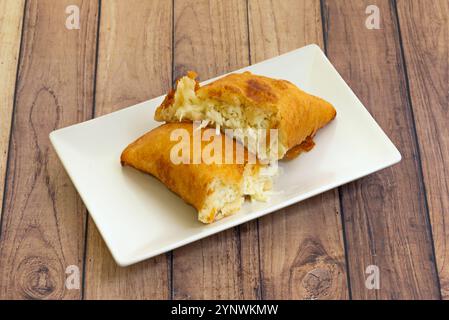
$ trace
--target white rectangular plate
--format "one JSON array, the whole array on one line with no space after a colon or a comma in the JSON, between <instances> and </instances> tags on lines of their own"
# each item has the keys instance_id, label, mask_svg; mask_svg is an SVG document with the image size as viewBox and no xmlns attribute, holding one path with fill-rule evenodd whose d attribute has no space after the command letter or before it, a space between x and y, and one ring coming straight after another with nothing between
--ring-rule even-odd
<instances>
[{"instance_id":1,"label":"white rectangular plate","mask_svg":"<svg viewBox=\"0 0 449 320\"><path fill-rule=\"evenodd\" d=\"M402 156L331 64L318 46L311 45L243 69L261 75L289 80L304 90L327 100L337 108L337 118L318 133L315 139L316 145L314 149L290 162L280 164L283 172L274 185L275 195L266 203L245 203L241 211L235 215L209 225L198 222L196 211L154 178L129 168L122 168L119 160L122 150L130 143L148 131L160 125L153 120L154 111L164 98L161 97L79 124L52 132L49 138L117 263L123 267L160 254L259 217L372 173L399 162Z\"/></svg>"}]
</instances>

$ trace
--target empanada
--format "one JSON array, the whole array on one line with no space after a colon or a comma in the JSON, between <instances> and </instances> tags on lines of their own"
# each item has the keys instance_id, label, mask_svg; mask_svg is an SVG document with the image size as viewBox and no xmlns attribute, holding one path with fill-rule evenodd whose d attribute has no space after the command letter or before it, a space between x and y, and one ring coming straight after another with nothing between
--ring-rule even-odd
<instances>
[{"instance_id":1,"label":"empanada","mask_svg":"<svg viewBox=\"0 0 449 320\"><path fill-rule=\"evenodd\" d=\"M300 145L304 143L308 146L313 146L312 138L319 129L336 117L336 111L332 105L324 100L306 93L293 84L285 80L279 80L253 74L249 72L228 75L207 85L200 87L194 72L189 72L187 75L178 80L175 90L170 91L165 99L156 111L155 120L159 121L174 122L186 120L207 120L223 128L251 130L256 129L277 129L277 143L275 149L270 143L267 147L265 155L269 158L282 159L291 148L296 148L293 153L299 149L308 150ZM233 135L240 141L252 152L256 152L254 144L249 144L248 131L244 131L243 134Z\"/></svg>"},{"instance_id":2,"label":"empanada","mask_svg":"<svg viewBox=\"0 0 449 320\"><path fill-rule=\"evenodd\" d=\"M198 210L198 219L204 223L209 223L234 213L239 210L246 197L258 200L265 200L272 185L272 176L276 173L257 161L251 161L251 155L240 145L234 140L212 129L213 133L209 141L204 137L206 128L194 127L192 123L169 123L161 126L149 132L128 146L121 155L121 163L135 168L143 172L153 175L179 196ZM194 150L195 150L194 134L199 134L202 138L196 148L201 148L202 158L199 163L194 164L195 160ZM204 157L204 153L215 155L216 150L220 150L222 154L222 161L212 163ZM209 152L211 144L215 142L220 142L213 152ZM237 156L240 149L243 155L239 165ZM230 149L232 154L229 159Z\"/></svg>"}]
</instances>

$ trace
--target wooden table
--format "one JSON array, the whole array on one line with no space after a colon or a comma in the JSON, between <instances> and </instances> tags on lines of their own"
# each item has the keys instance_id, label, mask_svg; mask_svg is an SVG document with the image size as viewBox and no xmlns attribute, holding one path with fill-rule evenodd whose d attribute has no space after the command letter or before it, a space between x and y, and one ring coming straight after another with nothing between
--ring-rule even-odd
<instances>
[{"instance_id":1,"label":"wooden table","mask_svg":"<svg viewBox=\"0 0 449 320\"><path fill-rule=\"evenodd\" d=\"M2 206L0 242L0 299L103 299L107 298L180 299L437 299L449 297L449 0L225 0L102 0L0 0L0 194ZM176 78L188 70L196 70L203 80L295 49L310 43L317 43L325 50L329 58L401 152L404 158L400 164L278 212L128 268L121 268L116 265L47 139L50 131L114 111L165 93ZM68 5L76 5L80 10L80 29L66 29L66 20L72 12ZM376 5L380 14L380 29L368 29L365 24L371 13L368 5ZM379 267L380 286L378 290L366 285L370 264ZM66 279L79 269L80 285L66 286Z\"/></svg>"}]
</instances>

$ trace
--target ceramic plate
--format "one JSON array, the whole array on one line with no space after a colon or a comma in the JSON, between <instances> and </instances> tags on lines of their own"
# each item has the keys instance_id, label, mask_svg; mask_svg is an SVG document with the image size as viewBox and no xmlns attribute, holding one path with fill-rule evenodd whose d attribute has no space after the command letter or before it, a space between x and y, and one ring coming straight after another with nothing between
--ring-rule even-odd
<instances>
[{"instance_id":1,"label":"ceramic plate","mask_svg":"<svg viewBox=\"0 0 449 320\"><path fill-rule=\"evenodd\" d=\"M337 108L337 118L330 124L318 132L315 138L316 146L311 152L303 154L293 161L279 164L283 172L274 185L275 193L268 202L246 202L239 213L210 225L204 225L197 221L196 211L154 178L129 168L122 168L119 160L122 150L131 142L148 131L160 125L153 120L154 111L165 97L160 97L86 122L52 132L49 137L56 151L117 263L122 266L130 265L254 219L372 173L399 162L402 157L399 152L331 64L318 46L311 45L237 71L248 70L256 74L289 80L304 90L327 100Z\"/></svg>"}]
</instances>

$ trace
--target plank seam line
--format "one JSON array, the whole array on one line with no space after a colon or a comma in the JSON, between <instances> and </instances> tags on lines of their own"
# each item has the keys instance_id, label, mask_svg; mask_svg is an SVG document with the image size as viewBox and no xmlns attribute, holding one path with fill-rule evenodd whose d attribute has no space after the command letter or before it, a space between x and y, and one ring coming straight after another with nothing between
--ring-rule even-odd
<instances>
[{"instance_id":1,"label":"plank seam line","mask_svg":"<svg viewBox=\"0 0 449 320\"><path fill-rule=\"evenodd\" d=\"M347 284L348 288L347 287L349 297L349 301L353 299L352 294L352 290L350 276L349 265L349 261L347 245L346 231L343 206L342 191L340 187L337 190L339 202L340 216L342 227L342 234L344 250L345 259L346 279Z\"/></svg>"},{"instance_id":2,"label":"plank seam line","mask_svg":"<svg viewBox=\"0 0 449 320\"><path fill-rule=\"evenodd\" d=\"M13 104L11 115L10 124L7 154L6 159L4 184L2 205L0 215L0 241L3 229L3 221L5 212L5 208L7 192L7 183L9 176L9 169L11 154L11 149L13 128L15 115L17 104L17 98L19 78L20 65L22 60L23 49L24 43L24 33L26 20L26 16L28 0L24 0L24 4L22 18L22 24L21 28L19 50L17 58L16 75L15 83L14 87Z\"/></svg>"},{"instance_id":3,"label":"plank seam line","mask_svg":"<svg viewBox=\"0 0 449 320\"><path fill-rule=\"evenodd\" d=\"M260 234L260 228L259 223L260 219L259 217L256 221L257 246L258 258L259 285L257 289L257 299L262 300L264 300L263 293L264 292L263 287L262 268L261 261L261 257ZM251 49L251 42L250 19L250 14L249 1L251 0L246 0L246 11L247 31L248 53L248 62L250 66L252 64Z\"/></svg>"},{"instance_id":4,"label":"plank seam line","mask_svg":"<svg viewBox=\"0 0 449 320\"><path fill-rule=\"evenodd\" d=\"M241 285L243 282L243 269L242 250L241 231L241 227L239 224L234 230L234 231L237 244L238 267L237 276L239 279ZM241 298L242 299L244 299L244 290L243 286L241 286L238 291Z\"/></svg>"},{"instance_id":5,"label":"plank seam line","mask_svg":"<svg viewBox=\"0 0 449 320\"><path fill-rule=\"evenodd\" d=\"M342 235L343 245L345 259L346 281L349 301L353 299L352 294L352 290L351 283L349 266L348 249L348 244L346 235L346 231L344 215L344 211L342 193L342 188L338 187L337 189L339 205L340 213L340 217L342 228L342 232L341 230ZM320 0L320 5L322 28L322 33L324 45L324 50L327 57L328 49L327 43L328 41L328 20L329 15L325 13L327 13L325 4L325 0Z\"/></svg>"},{"instance_id":6,"label":"plank seam line","mask_svg":"<svg viewBox=\"0 0 449 320\"><path fill-rule=\"evenodd\" d=\"M442 300L442 293L436 257L436 253L431 222L427 194L427 189L425 183L422 164L422 160L419 141L416 127L416 123L412 100L411 95L408 70L406 62L403 40L396 0L391 0L390 3L393 12L394 18L398 33L400 49L400 57L403 68L407 95L407 99L412 119L412 132L416 147L419 177L421 183L419 184L420 188L424 195L424 204L426 213L425 216L428 232L430 233L431 250L432 252L438 291L440 300Z\"/></svg>"},{"instance_id":7,"label":"plank seam line","mask_svg":"<svg viewBox=\"0 0 449 320\"><path fill-rule=\"evenodd\" d=\"M95 57L94 68L93 91L92 104L92 108L91 119L95 118L96 108L97 78L99 49L101 12L102 0L98 0L97 26L96 31ZM85 299L86 272L87 251L88 247L89 217L89 213L86 207L85 212L85 222L84 243L83 262L82 281L81 294L80 299L83 300Z\"/></svg>"},{"instance_id":8,"label":"plank seam line","mask_svg":"<svg viewBox=\"0 0 449 320\"><path fill-rule=\"evenodd\" d=\"M322 28L322 32L323 40L324 50L327 56L327 43L328 39L327 34L327 24L328 20L325 16L325 8L324 1L326 0L320 0L320 11Z\"/></svg>"},{"instance_id":9,"label":"plank seam line","mask_svg":"<svg viewBox=\"0 0 449 320\"><path fill-rule=\"evenodd\" d=\"M175 0L172 0L172 37L171 41L172 45L171 50L171 76L171 86L174 90L175 78L174 80L175 74L175 27Z\"/></svg>"},{"instance_id":10,"label":"plank seam line","mask_svg":"<svg viewBox=\"0 0 449 320\"><path fill-rule=\"evenodd\" d=\"M250 66L252 63L251 54L251 50L250 31L250 18L249 9L250 11L249 4L249 0L246 0L246 17L247 31L248 55L248 62Z\"/></svg>"}]
</instances>

